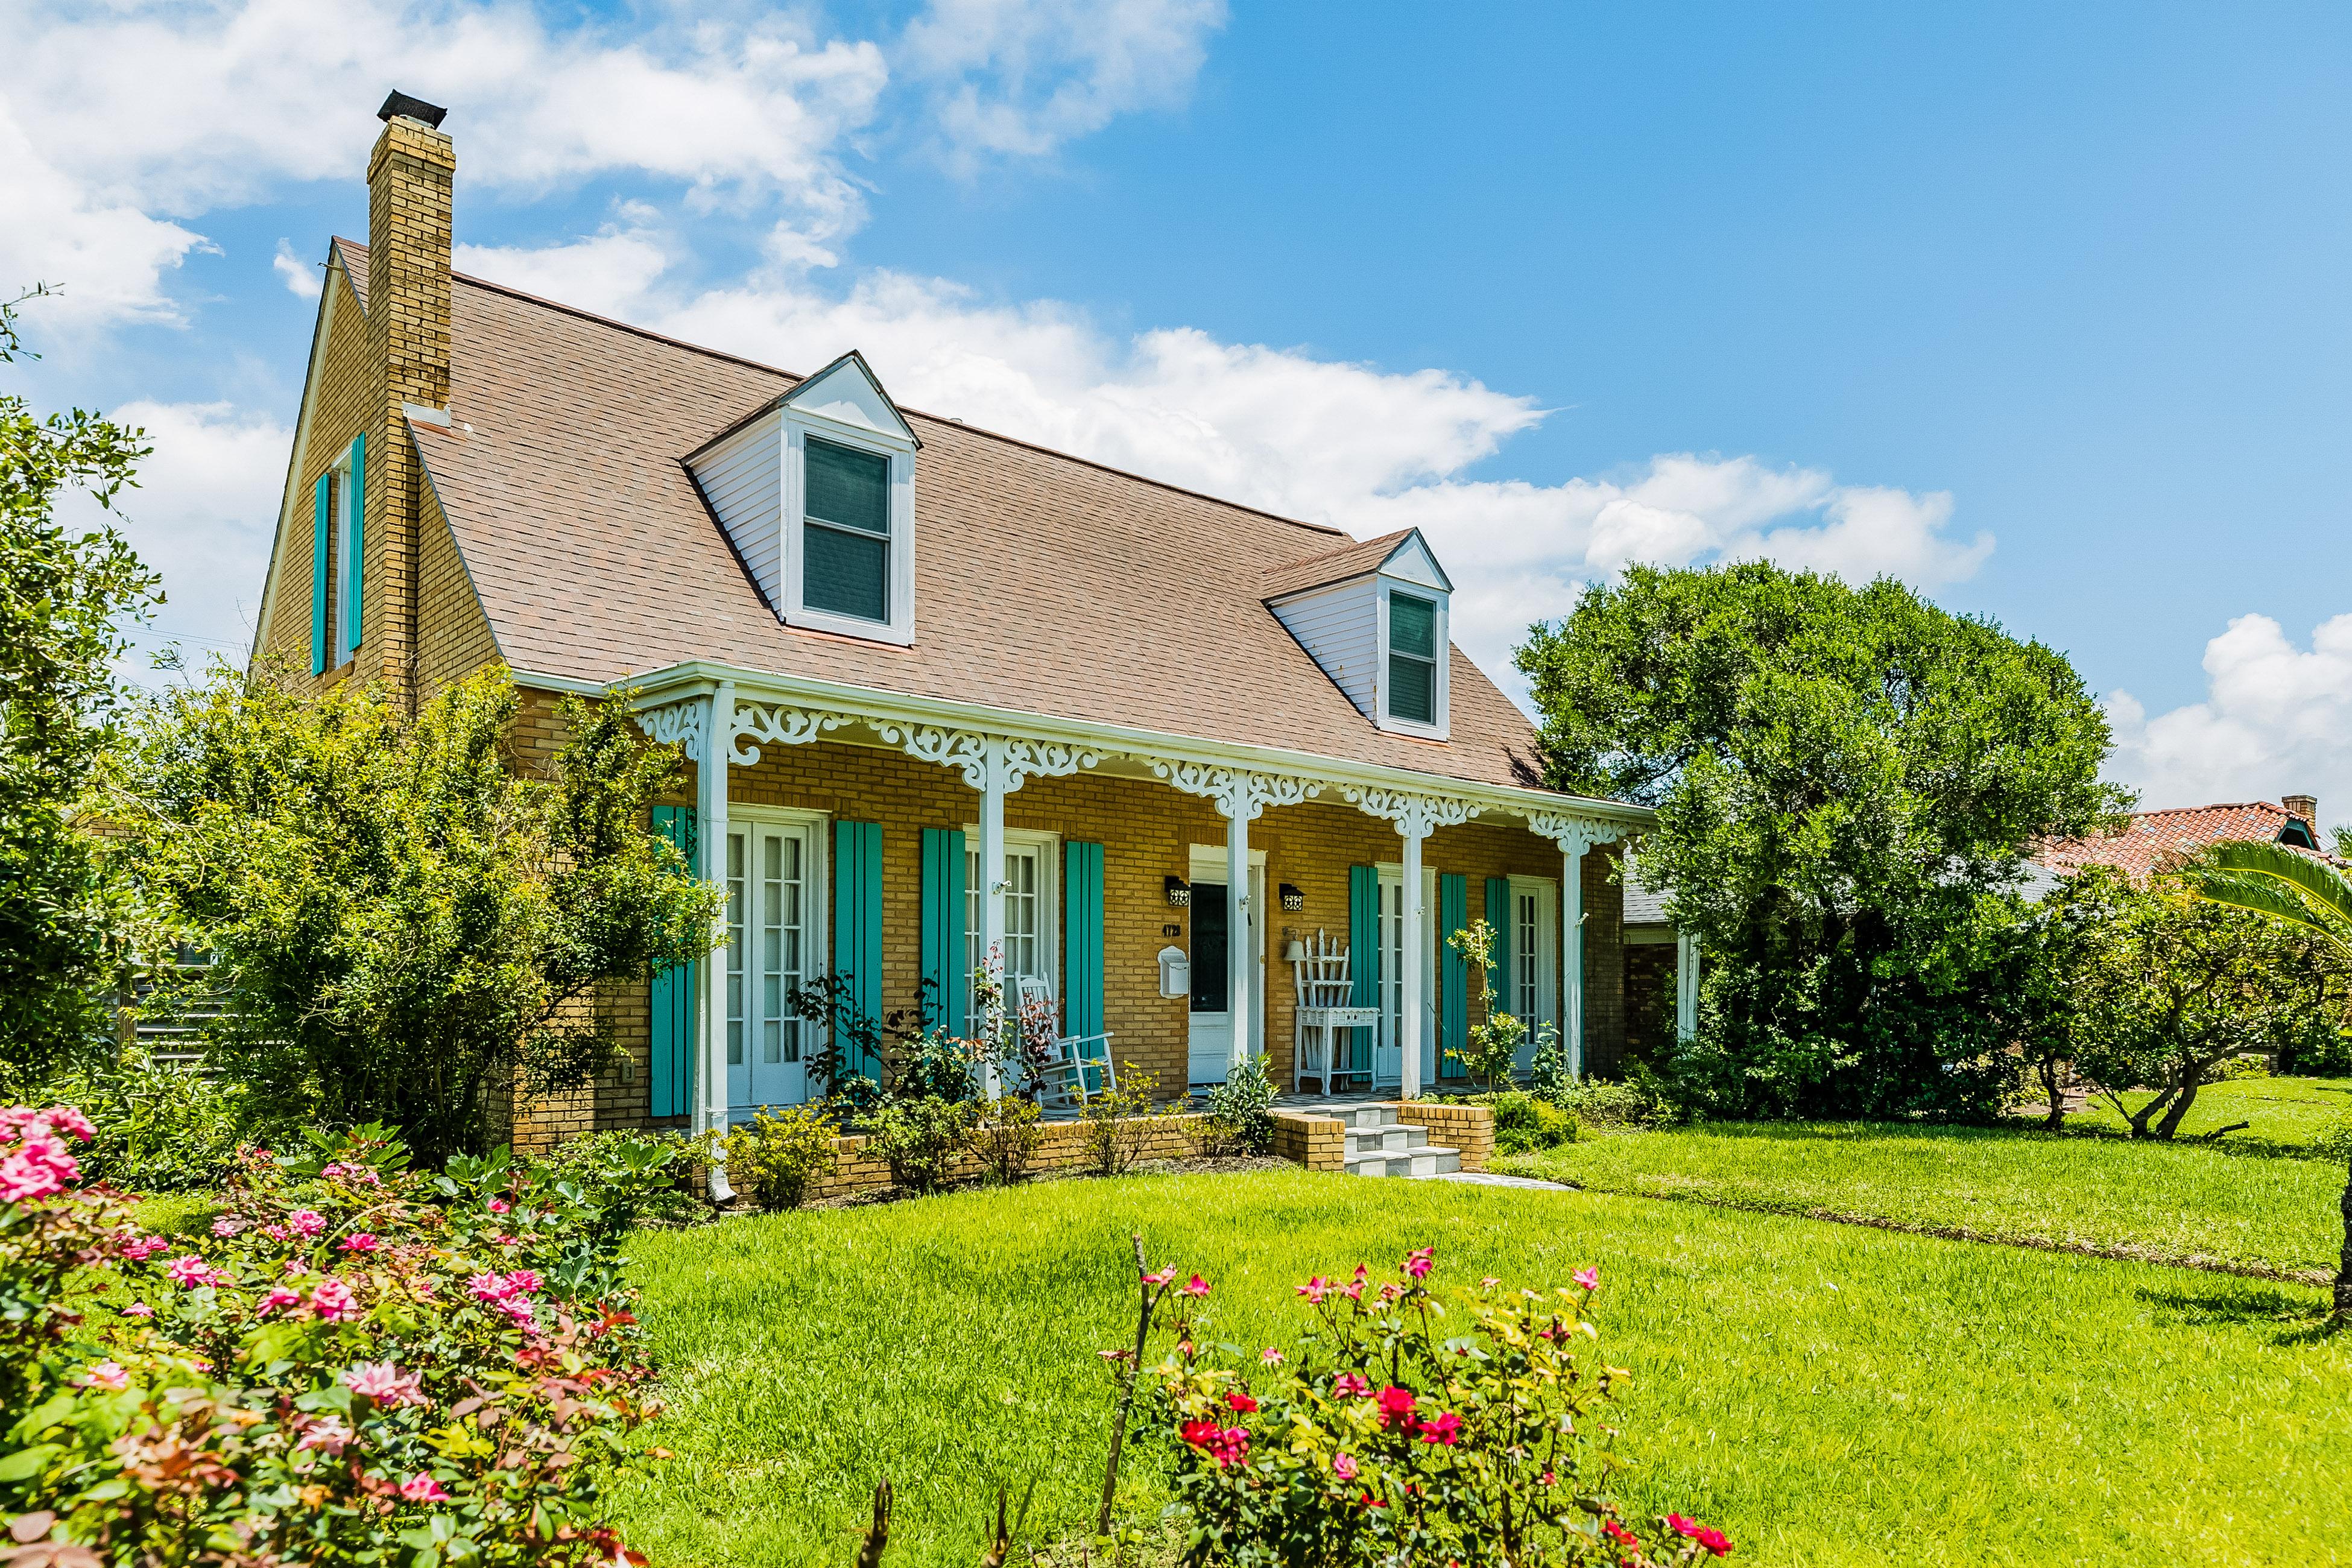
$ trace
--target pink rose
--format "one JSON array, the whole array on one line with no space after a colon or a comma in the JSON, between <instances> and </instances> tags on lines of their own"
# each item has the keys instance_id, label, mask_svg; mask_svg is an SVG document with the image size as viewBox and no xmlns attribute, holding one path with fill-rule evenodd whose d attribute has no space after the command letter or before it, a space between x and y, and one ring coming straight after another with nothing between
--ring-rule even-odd
<instances>
[{"instance_id":1,"label":"pink rose","mask_svg":"<svg viewBox=\"0 0 2352 1568\"><path fill-rule=\"evenodd\" d=\"M294 1233L305 1238L315 1237L327 1229L327 1223L323 1216L313 1211L304 1209L289 1215L288 1224Z\"/></svg>"},{"instance_id":2,"label":"pink rose","mask_svg":"<svg viewBox=\"0 0 2352 1568\"><path fill-rule=\"evenodd\" d=\"M1210 1293L1211 1288L1202 1278L1195 1274L1180 1289L1182 1294L1195 1298L1204 1298Z\"/></svg>"},{"instance_id":3,"label":"pink rose","mask_svg":"<svg viewBox=\"0 0 2352 1568\"><path fill-rule=\"evenodd\" d=\"M1343 1481L1354 1480L1359 1474L1359 1468L1355 1460L1343 1451L1335 1455L1331 1467L1335 1475Z\"/></svg>"},{"instance_id":4,"label":"pink rose","mask_svg":"<svg viewBox=\"0 0 2352 1568\"><path fill-rule=\"evenodd\" d=\"M1599 1276L1597 1266L1590 1266L1571 1275L1573 1282L1581 1289L1589 1292L1597 1289Z\"/></svg>"},{"instance_id":5,"label":"pink rose","mask_svg":"<svg viewBox=\"0 0 2352 1568\"><path fill-rule=\"evenodd\" d=\"M403 1373L391 1362L356 1363L342 1373L341 1381L354 1394L363 1396L387 1407L425 1403L419 1374Z\"/></svg>"},{"instance_id":6,"label":"pink rose","mask_svg":"<svg viewBox=\"0 0 2352 1568\"><path fill-rule=\"evenodd\" d=\"M257 1317L300 1305L302 1299L299 1294L282 1286L273 1286L256 1306L254 1314Z\"/></svg>"},{"instance_id":7,"label":"pink rose","mask_svg":"<svg viewBox=\"0 0 2352 1568\"><path fill-rule=\"evenodd\" d=\"M166 1268L167 1277L175 1284L190 1289L215 1286L222 1282L226 1278L197 1256L191 1253L175 1260Z\"/></svg>"},{"instance_id":8,"label":"pink rose","mask_svg":"<svg viewBox=\"0 0 2352 1568\"><path fill-rule=\"evenodd\" d=\"M297 1448L316 1448L333 1456L340 1456L356 1435L340 1418L331 1415L313 1422L303 1433L297 1444Z\"/></svg>"},{"instance_id":9,"label":"pink rose","mask_svg":"<svg viewBox=\"0 0 2352 1568\"><path fill-rule=\"evenodd\" d=\"M91 1388L120 1391L129 1385L129 1374L125 1369L112 1360L104 1360L88 1368L81 1381L84 1385Z\"/></svg>"},{"instance_id":10,"label":"pink rose","mask_svg":"<svg viewBox=\"0 0 2352 1568\"><path fill-rule=\"evenodd\" d=\"M330 1321L348 1321L360 1317L362 1312L356 1299L349 1286L341 1279L330 1278L316 1287L311 1293L310 1305L321 1319Z\"/></svg>"},{"instance_id":11,"label":"pink rose","mask_svg":"<svg viewBox=\"0 0 2352 1568\"><path fill-rule=\"evenodd\" d=\"M488 1203L488 1211L494 1215L501 1215L509 1212L511 1206L503 1199L493 1197Z\"/></svg>"},{"instance_id":12,"label":"pink rose","mask_svg":"<svg viewBox=\"0 0 2352 1568\"><path fill-rule=\"evenodd\" d=\"M357 1253L371 1252L378 1247L378 1239L373 1233L360 1232L345 1237L339 1245L339 1250Z\"/></svg>"},{"instance_id":13,"label":"pink rose","mask_svg":"<svg viewBox=\"0 0 2352 1568\"><path fill-rule=\"evenodd\" d=\"M409 1479L402 1483L399 1489L403 1498L413 1502L422 1502L451 1500L450 1496L435 1479L425 1472L418 1472Z\"/></svg>"},{"instance_id":14,"label":"pink rose","mask_svg":"<svg viewBox=\"0 0 2352 1568\"><path fill-rule=\"evenodd\" d=\"M1403 1265L1404 1272L1415 1279L1424 1278L1430 1271L1433 1265L1434 1247L1415 1249L1409 1255Z\"/></svg>"},{"instance_id":15,"label":"pink rose","mask_svg":"<svg viewBox=\"0 0 2352 1568\"><path fill-rule=\"evenodd\" d=\"M144 1302L135 1301L121 1309L121 1315L136 1318L150 1318L153 1316L153 1308Z\"/></svg>"}]
</instances>

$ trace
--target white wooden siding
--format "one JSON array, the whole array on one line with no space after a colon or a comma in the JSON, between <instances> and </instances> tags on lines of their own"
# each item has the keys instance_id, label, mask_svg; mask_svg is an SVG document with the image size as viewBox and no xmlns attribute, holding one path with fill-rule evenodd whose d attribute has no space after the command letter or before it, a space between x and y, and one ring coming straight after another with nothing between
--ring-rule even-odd
<instances>
[{"instance_id":1,"label":"white wooden siding","mask_svg":"<svg viewBox=\"0 0 2352 1568\"><path fill-rule=\"evenodd\" d=\"M784 605L781 465L782 447L780 415L771 415L739 431L696 459L691 468L719 520L772 606Z\"/></svg>"},{"instance_id":2,"label":"white wooden siding","mask_svg":"<svg viewBox=\"0 0 2352 1568\"><path fill-rule=\"evenodd\" d=\"M1376 719L1379 664L1378 578L1369 575L1286 599L1273 606L1275 615L1360 711Z\"/></svg>"}]
</instances>

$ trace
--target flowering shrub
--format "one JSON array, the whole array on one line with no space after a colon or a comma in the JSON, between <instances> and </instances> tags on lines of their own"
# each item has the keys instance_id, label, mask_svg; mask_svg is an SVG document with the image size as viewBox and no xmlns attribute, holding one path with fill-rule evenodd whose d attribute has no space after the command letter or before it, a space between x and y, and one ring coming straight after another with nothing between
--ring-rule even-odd
<instances>
[{"instance_id":1,"label":"flowering shrub","mask_svg":"<svg viewBox=\"0 0 2352 1568\"><path fill-rule=\"evenodd\" d=\"M1156 1370L1160 1419L1175 1455L1175 1489L1192 1521L1185 1562L1297 1565L1404 1563L1502 1568L1577 1564L1690 1564L1731 1552L1722 1534L1674 1514L1639 1532L1622 1517L1605 1485L1617 1466L1608 1406L1631 1375L1601 1361L1591 1306L1599 1275L1589 1268L1554 1295L1504 1290L1491 1278L1448 1307L1425 1285L1434 1249L1422 1248L1402 1261L1396 1280L1375 1284L1361 1266L1345 1281L1315 1277L1297 1288L1313 1321L1290 1350L1269 1345L1235 1367L1215 1350L1200 1310L1211 1287L1196 1275L1167 1293L1178 1303L1176 1350ZM1144 1277L1147 1285L1173 1283L1173 1267Z\"/></svg>"},{"instance_id":2,"label":"flowering shrub","mask_svg":"<svg viewBox=\"0 0 2352 1568\"><path fill-rule=\"evenodd\" d=\"M626 1457L626 1434L648 1415L644 1353L609 1254L591 1238L596 1212L565 1179L494 1160L458 1163L438 1178L408 1173L404 1150L372 1132L321 1142L304 1160L246 1152L209 1237L196 1245L140 1235L115 1193L82 1184L68 1140L87 1136L72 1110L0 1112L0 1510L12 1515L16 1568L94 1568L102 1561L228 1565L269 1563L454 1565L635 1561L604 1521L604 1481Z\"/></svg>"},{"instance_id":3,"label":"flowering shrub","mask_svg":"<svg viewBox=\"0 0 2352 1568\"><path fill-rule=\"evenodd\" d=\"M835 1126L814 1106L789 1106L777 1110L761 1107L751 1123L736 1126L719 1139L730 1179L765 1208L772 1210L798 1207L812 1184L830 1175L835 1170Z\"/></svg>"}]
</instances>

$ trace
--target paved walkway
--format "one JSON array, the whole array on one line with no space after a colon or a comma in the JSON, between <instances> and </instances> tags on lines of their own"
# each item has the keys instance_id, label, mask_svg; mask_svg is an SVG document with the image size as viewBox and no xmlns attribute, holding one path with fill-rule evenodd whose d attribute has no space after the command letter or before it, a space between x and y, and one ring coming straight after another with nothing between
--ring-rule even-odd
<instances>
[{"instance_id":1,"label":"paved walkway","mask_svg":"<svg viewBox=\"0 0 2352 1568\"><path fill-rule=\"evenodd\" d=\"M1580 1189L1567 1184L1533 1178L1490 1172L1454 1172L1425 1179L1432 1179L1480 1185L1559 1191L1577 1191Z\"/></svg>"}]
</instances>

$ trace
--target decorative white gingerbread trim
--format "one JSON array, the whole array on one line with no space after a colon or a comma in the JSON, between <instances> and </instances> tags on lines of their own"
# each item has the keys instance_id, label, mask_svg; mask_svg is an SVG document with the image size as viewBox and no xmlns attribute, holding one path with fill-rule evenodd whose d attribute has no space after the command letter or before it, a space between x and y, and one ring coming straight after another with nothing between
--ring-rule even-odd
<instances>
[{"instance_id":1,"label":"decorative white gingerbread trim","mask_svg":"<svg viewBox=\"0 0 2352 1568\"><path fill-rule=\"evenodd\" d=\"M1622 838L1629 830L1624 825L1546 813L1531 814L1527 819L1529 829L1539 836L1552 839L1566 853L1577 854Z\"/></svg>"},{"instance_id":2,"label":"decorative white gingerbread trim","mask_svg":"<svg viewBox=\"0 0 2352 1568\"><path fill-rule=\"evenodd\" d=\"M1295 805L1319 794L1324 786L1313 781L1288 775L1266 773L1197 763L1150 760L1152 772L1180 791L1210 799L1227 819L1256 820L1267 806Z\"/></svg>"},{"instance_id":3,"label":"decorative white gingerbread trim","mask_svg":"<svg viewBox=\"0 0 2352 1568\"><path fill-rule=\"evenodd\" d=\"M1479 814L1482 808L1471 802L1454 797L1350 785L1343 791L1345 797L1367 814L1390 820L1402 837L1424 837L1436 826L1458 825Z\"/></svg>"},{"instance_id":4,"label":"decorative white gingerbread trim","mask_svg":"<svg viewBox=\"0 0 2352 1568\"><path fill-rule=\"evenodd\" d=\"M635 719L642 730L656 743L679 745L686 759L699 763L705 759L709 700L707 697L696 697L638 711Z\"/></svg>"},{"instance_id":5,"label":"decorative white gingerbread trim","mask_svg":"<svg viewBox=\"0 0 2352 1568\"><path fill-rule=\"evenodd\" d=\"M883 740L900 745L909 755L959 770L969 787L985 793L992 780L1003 794L1017 790L1031 777L1065 776L1098 764L1106 754L1096 748L885 721L872 725Z\"/></svg>"},{"instance_id":6,"label":"decorative white gingerbread trim","mask_svg":"<svg viewBox=\"0 0 2352 1568\"><path fill-rule=\"evenodd\" d=\"M752 702L739 702L730 734L729 760L737 765L756 766L762 756L759 747L740 744L745 737L762 743L794 745L813 743L824 733L854 721L850 715L802 709L783 704L763 705Z\"/></svg>"}]
</instances>

